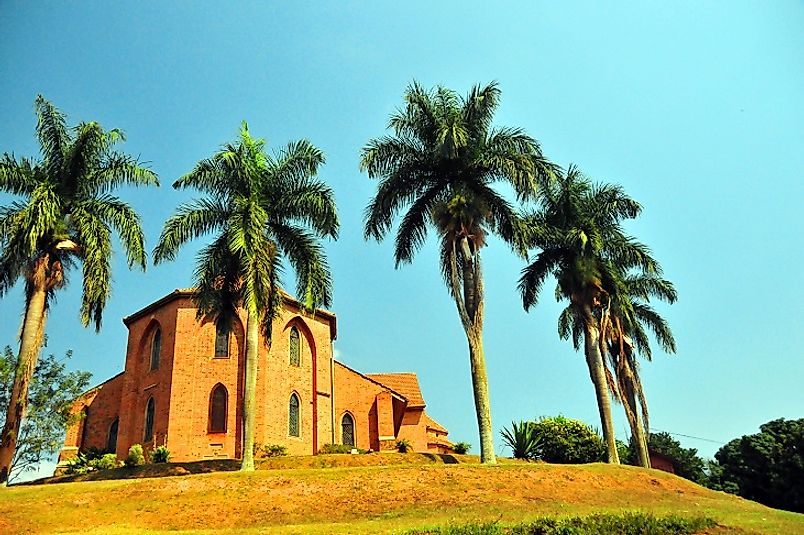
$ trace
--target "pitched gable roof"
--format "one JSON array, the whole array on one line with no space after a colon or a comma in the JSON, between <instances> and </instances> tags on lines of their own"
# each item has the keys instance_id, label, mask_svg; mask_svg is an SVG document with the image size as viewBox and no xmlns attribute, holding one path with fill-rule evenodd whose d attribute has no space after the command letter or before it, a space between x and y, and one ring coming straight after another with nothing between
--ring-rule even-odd
<instances>
[{"instance_id":1,"label":"pitched gable roof","mask_svg":"<svg viewBox=\"0 0 804 535\"><path fill-rule=\"evenodd\" d=\"M448 430L442 426L437 422L433 419L425 412L423 415L423 419L425 424L427 428L441 433L448 434Z\"/></svg>"},{"instance_id":2,"label":"pitched gable roof","mask_svg":"<svg viewBox=\"0 0 804 535\"><path fill-rule=\"evenodd\" d=\"M405 373L384 373L366 374L366 376L374 380L403 395L408 401L408 407L415 408L422 408L426 405L421 393L418 381L417 374L410 372Z\"/></svg>"}]
</instances>

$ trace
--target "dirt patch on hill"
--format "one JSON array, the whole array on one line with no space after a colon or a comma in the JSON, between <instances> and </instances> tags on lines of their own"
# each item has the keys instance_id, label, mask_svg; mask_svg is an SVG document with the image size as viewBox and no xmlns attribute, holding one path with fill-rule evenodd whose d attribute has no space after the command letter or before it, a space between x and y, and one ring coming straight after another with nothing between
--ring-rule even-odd
<instances>
[{"instance_id":1,"label":"dirt patch on hill","mask_svg":"<svg viewBox=\"0 0 804 535\"><path fill-rule=\"evenodd\" d=\"M411 464L405 465L338 468L277 468L248 473L233 472L129 481L101 481L60 485L47 485L10 489L5 494L5 519L12 532L114 531L124 533L152 530L276 530L303 533L340 531L370 533L425 523L497 519L508 523L541 514L584 514L589 512L631 509L704 515L728 507L767 515L770 510L747 501L705 489L683 479L659 471L601 465L568 466L519 463L491 467L472 464Z\"/></svg>"}]
</instances>

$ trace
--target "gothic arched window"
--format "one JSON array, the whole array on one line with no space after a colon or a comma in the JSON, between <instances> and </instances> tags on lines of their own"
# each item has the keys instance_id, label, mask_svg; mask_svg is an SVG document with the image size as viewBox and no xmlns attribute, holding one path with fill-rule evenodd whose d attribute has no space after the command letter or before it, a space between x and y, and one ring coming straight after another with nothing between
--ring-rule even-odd
<instances>
[{"instance_id":1,"label":"gothic arched window","mask_svg":"<svg viewBox=\"0 0 804 535\"><path fill-rule=\"evenodd\" d=\"M288 435L295 437L300 437L300 402L298 396L294 393L290 396L289 409L289 414Z\"/></svg>"},{"instance_id":2,"label":"gothic arched window","mask_svg":"<svg viewBox=\"0 0 804 535\"><path fill-rule=\"evenodd\" d=\"M298 328L294 326L290 329L289 344L289 349L290 365L296 366L300 366L300 337Z\"/></svg>"},{"instance_id":3,"label":"gothic arched window","mask_svg":"<svg viewBox=\"0 0 804 535\"><path fill-rule=\"evenodd\" d=\"M229 345L230 331L219 326L216 327L215 347L214 358L229 358Z\"/></svg>"},{"instance_id":4,"label":"gothic arched window","mask_svg":"<svg viewBox=\"0 0 804 535\"><path fill-rule=\"evenodd\" d=\"M161 350L161 329L157 328L154 333L151 343L150 366L150 370L156 370L159 365Z\"/></svg>"},{"instance_id":5,"label":"gothic arched window","mask_svg":"<svg viewBox=\"0 0 804 535\"><path fill-rule=\"evenodd\" d=\"M146 406L144 431L143 440L145 442L150 442L153 438L153 431L154 421L155 403L153 397L150 397L147 402Z\"/></svg>"},{"instance_id":6,"label":"gothic arched window","mask_svg":"<svg viewBox=\"0 0 804 535\"><path fill-rule=\"evenodd\" d=\"M341 425L342 429L342 445L348 445L354 447L355 445L355 435L354 420L352 416L348 413L343 416Z\"/></svg>"},{"instance_id":7,"label":"gothic arched window","mask_svg":"<svg viewBox=\"0 0 804 535\"><path fill-rule=\"evenodd\" d=\"M213 389L210 396L209 421L209 433L227 433L227 416L228 392L224 385L219 383Z\"/></svg>"},{"instance_id":8,"label":"gothic arched window","mask_svg":"<svg viewBox=\"0 0 804 535\"><path fill-rule=\"evenodd\" d=\"M116 453L116 448L117 438L118 432L119 420L117 417L112 423L109 428L108 432L106 450L107 453Z\"/></svg>"}]
</instances>

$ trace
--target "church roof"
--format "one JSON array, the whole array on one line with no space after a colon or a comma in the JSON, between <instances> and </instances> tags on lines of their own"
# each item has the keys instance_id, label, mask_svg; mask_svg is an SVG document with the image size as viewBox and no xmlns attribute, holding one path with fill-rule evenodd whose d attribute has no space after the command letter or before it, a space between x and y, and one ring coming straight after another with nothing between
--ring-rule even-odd
<instances>
[{"instance_id":1,"label":"church roof","mask_svg":"<svg viewBox=\"0 0 804 535\"><path fill-rule=\"evenodd\" d=\"M448 434L448 430L442 426L428 415L427 413L424 413L423 416L424 421L427 428L441 433Z\"/></svg>"},{"instance_id":2,"label":"church roof","mask_svg":"<svg viewBox=\"0 0 804 535\"><path fill-rule=\"evenodd\" d=\"M333 359L334 363L351 372L385 389L398 398L403 401L407 401L407 398L401 393L369 376L358 371L348 366L337 360Z\"/></svg>"},{"instance_id":3,"label":"church roof","mask_svg":"<svg viewBox=\"0 0 804 535\"><path fill-rule=\"evenodd\" d=\"M412 408L425 407L425 402L422 396L418 381L417 374L410 372L404 373L384 373L366 374L366 376L402 394L408 401L408 406Z\"/></svg>"},{"instance_id":4,"label":"church roof","mask_svg":"<svg viewBox=\"0 0 804 535\"><path fill-rule=\"evenodd\" d=\"M179 288L155 301L147 305L143 308L123 318L123 323L127 326L136 320L142 317L164 305L176 299L192 297L195 293L195 288ZM313 315L323 317L330 325L331 335L331 339L336 339L337 335L337 326L336 317L333 312L323 309L316 309ZM285 306L295 308L301 312L302 306L299 301L285 292L282 292L283 301Z\"/></svg>"}]
</instances>

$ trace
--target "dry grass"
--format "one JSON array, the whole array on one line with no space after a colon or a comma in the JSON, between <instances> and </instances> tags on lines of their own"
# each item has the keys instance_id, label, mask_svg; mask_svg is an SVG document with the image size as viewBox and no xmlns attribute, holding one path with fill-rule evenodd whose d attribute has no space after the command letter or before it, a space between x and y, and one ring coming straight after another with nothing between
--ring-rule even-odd
<instances>
[{"instance_id":1,"label":"dry grass","mask_svg":"<svg viewBox=\"0 0 804 535\"><path fill-rule=\"evenodd\" d=\"M223 472L145 479L95 481L13 487L0 492L0 533L149 533L176 531L183 533L335 533L388 533L419 526L497 520L512 523L548 514L570 515L631 510L710 516L724 526L711 533L752 533L783 534L804 533L804 515L777 511L742 499L705 489L683 479L662 472L623 466L591 465L567 466L511 462L492 467L473 464L468 456L459 458L460 464L444 464L444 459L410 455L376 455L360 456L326 456L271 459L256 473ZM344 466L352 464L370 464L374 466Z\"/></svg>"}]
</instances>

